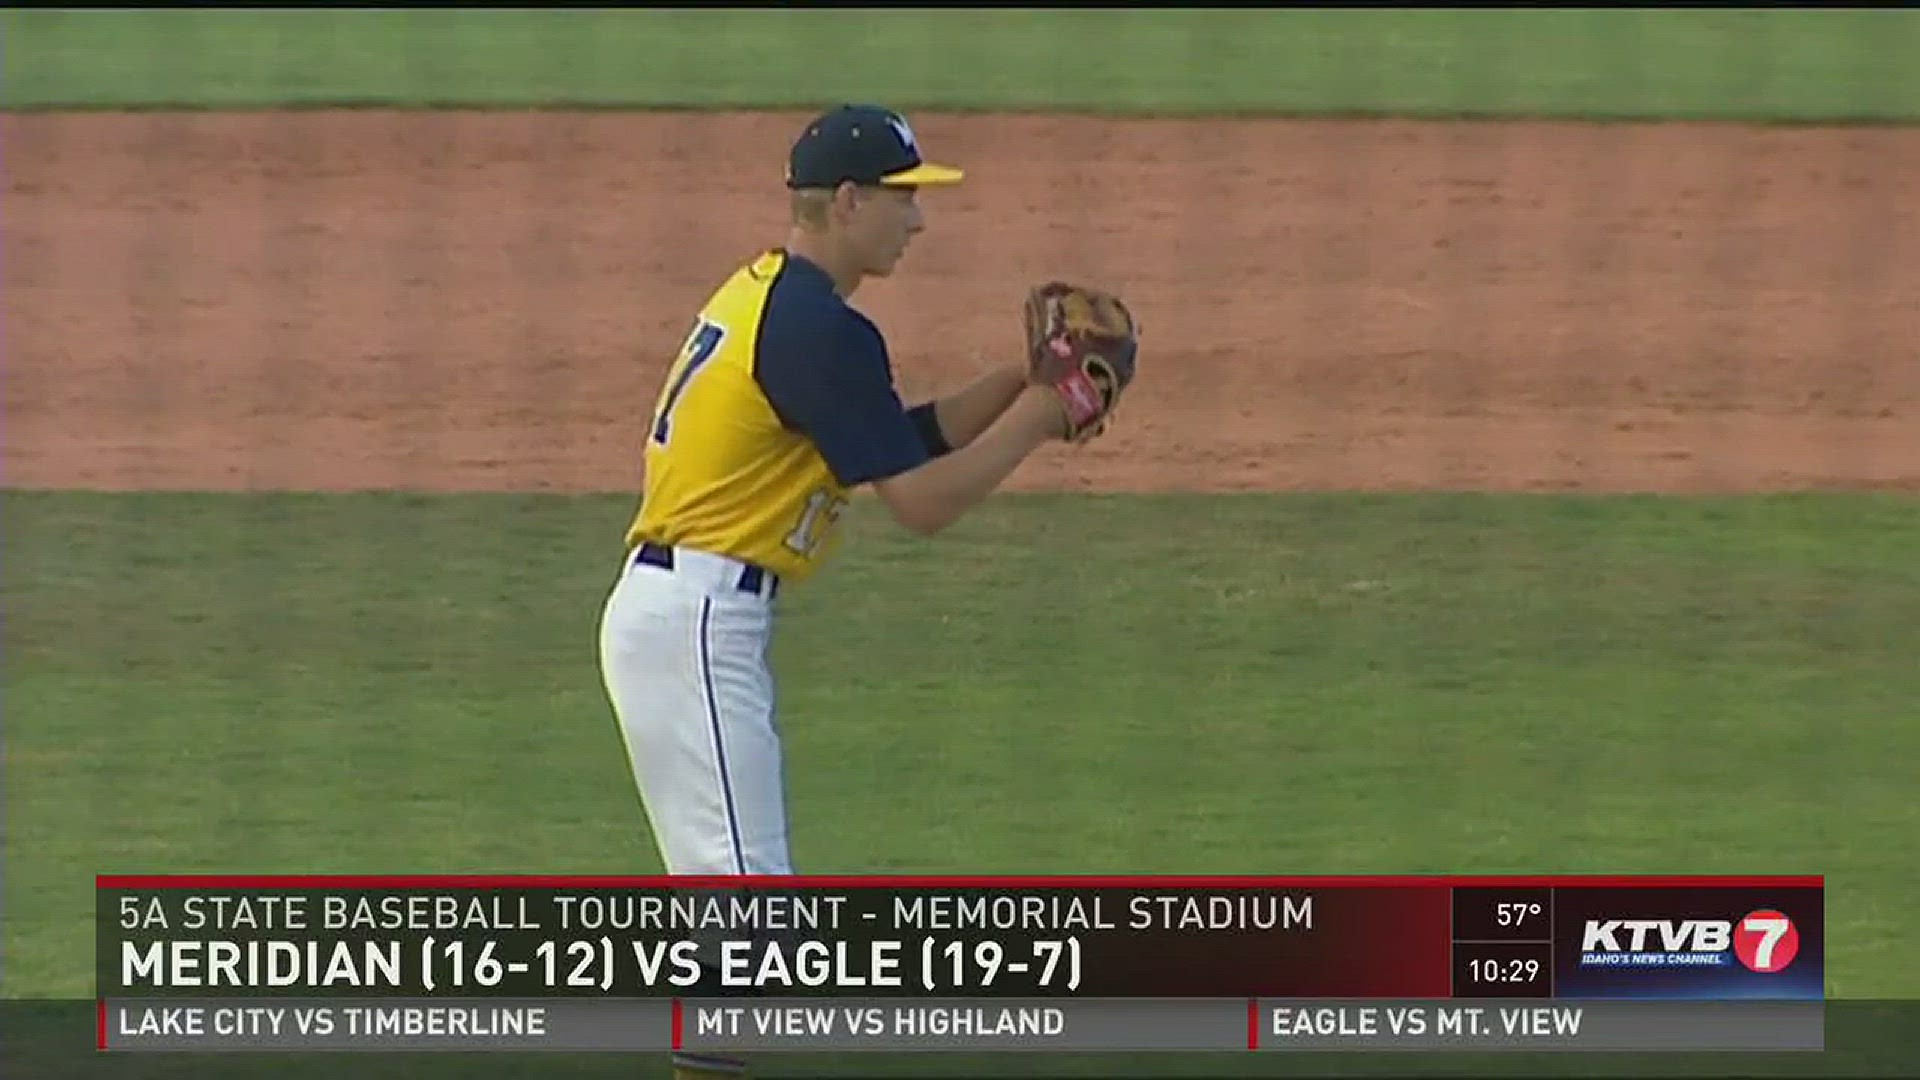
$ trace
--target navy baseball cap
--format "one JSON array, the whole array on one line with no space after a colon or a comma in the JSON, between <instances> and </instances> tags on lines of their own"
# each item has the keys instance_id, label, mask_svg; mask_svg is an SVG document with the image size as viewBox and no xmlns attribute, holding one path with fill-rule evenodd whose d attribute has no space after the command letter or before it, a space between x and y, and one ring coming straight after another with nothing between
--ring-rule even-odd
<instances>
[{"instance_id":1,"label":"navy baseball cap","mask_svg":"<svg viewBox=\"0 0 1920 1080\"><path fill-rule=\"evenodd\" d=\"M898 112L872 105L842 105L813 119L793 144L785 179L789 188L837 187L842 181L871 186L914 186L958 183L964 175L960 169L923 161L912 129Z\"/></svg>"}]
</instances>

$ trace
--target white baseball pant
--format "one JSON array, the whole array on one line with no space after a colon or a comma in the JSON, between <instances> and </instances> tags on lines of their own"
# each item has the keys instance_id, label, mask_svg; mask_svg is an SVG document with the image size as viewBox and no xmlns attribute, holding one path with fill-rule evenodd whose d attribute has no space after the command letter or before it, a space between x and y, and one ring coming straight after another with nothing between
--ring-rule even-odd
<instances>
[{"instance_id":1,"label":"white baseball pant","mask_svg":"<svg viewBox=\"0 0 1920 1080\"><path fill-rule=\"evenodd\" d=\"M605 604L598 633L601 671L643 805L668 874L791 874L780 736L775 721L773 680L768 661L777 580L735 560L698 551L647 545L629 556Z\"/></svg>"}]
</instances>

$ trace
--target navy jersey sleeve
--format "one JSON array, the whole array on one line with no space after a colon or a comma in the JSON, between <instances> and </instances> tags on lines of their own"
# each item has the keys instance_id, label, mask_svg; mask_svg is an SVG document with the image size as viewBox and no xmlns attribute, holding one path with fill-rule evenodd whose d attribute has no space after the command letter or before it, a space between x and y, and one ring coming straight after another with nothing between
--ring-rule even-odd
<instances>
[{"instance_id":1,"label":"navy jersey sleeve","mask_svg":"<svg viewBox=\"0 0 1920 1080\"><path fill-rule=\"evenodd\" d=\"M920 431L896 392L884 339L873 325L838 303L811 303L783 313L771 305L763 323L755 369L760 386L784 424L808 437L816 446L838 481L848 487L889 478L921 465L931 458Z\"/></svg>"},{"instance_id":2,"label":"navy jersey sleeve","mask_svg":"<svg viewBox=\"0 0 1920 1080\"><path fill-rule=\"evenodd\" d=\"M938 457L951 452L952 448L939 424L936 405L933 401L909 408L908 415L918 430L923 444L930 456Z\"/></svg>"}]
</instances>

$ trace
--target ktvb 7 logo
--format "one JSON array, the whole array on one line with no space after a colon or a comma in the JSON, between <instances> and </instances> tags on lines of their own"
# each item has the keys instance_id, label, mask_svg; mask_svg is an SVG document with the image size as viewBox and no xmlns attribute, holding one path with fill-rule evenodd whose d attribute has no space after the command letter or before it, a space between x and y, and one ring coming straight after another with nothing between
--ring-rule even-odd
<instances>
[{"instance_id":1,"label":"ktvb 7 logo","mask_svg":"<svg viewBox=\"0 0 1920 1080\"><path fill-rule=\"evenodd\" d=\"M1727 967L1736 959L1754 973L1772 974L1786 969L1797 955L1800 938L1791 919L1779 911L1764 909L1749 913L1735 923L1719 920L1661 920L1631 919L1587 920L1584 925L1580 967Z\"/></svg>"}]
</instances>

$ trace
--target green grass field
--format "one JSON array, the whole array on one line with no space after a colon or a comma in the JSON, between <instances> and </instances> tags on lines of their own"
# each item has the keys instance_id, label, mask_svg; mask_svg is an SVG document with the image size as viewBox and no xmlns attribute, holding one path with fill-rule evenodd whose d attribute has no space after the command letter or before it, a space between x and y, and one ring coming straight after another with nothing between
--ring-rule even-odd
<instances>
[{"instance_id":1,"label":"green grass field","mask_svg":"<svg viewBox=\"0 0 1920 1080\"><path fill-rule=\"evenodd\" d=\"M1867 494L1728 499L1333 495L1216 498L1008 497L933 542L911 540L863 506L841 559L812 587L788 594L777 650L798 862L814 872L1809 872L1829 875L1829 993L1848 998L1920 997L1906 902L1920 890L1914 701L1920 701L1920 501ZM593 664L593 627L630 497L223 496L9 491L3 495L6 845L0 997L91 997L91 877L98 872L645 872L657 869ZM793 105L864 96L911 107L1904 120L1920 113L1920 14L1909 12L1153 12L932 13L715 12L0 13L5 108L387 104L670 106ZM200 1075L191 1060L142 1063L154 1075Z\"/></svg>"},{"instance_id":2,"label":"green grass field","mask_svg":"<svg viewBox=\"0 0 1920 1080\"><path fill-rule=\"evenodd\" d=\"M1009 498L932 545L862 513L837 571L792 596L775 650L793 759L796 859L824 872L1805 872L1830 874L1833 992L1865 997L1913 990L1898 899L1920 888L1920 873L1899 855L1920 824L1910 785L1920 737L1906 710L1920 695L1920 566L1910 555L1920 507L1895 497L1698 501L1456 497L1035 498ZM16 986L52 996L88 996L88 874L94 871L610 872L655 870L593 664L592 628L627 499L11 494L5 499L12 827L8 951ZM1084 548L1108 561L1095 570L1061 554Z\"/></svg>"},{"instance_id":3,"label":"green grass field","mask_svg":"<svg viewBox=\"0 0 1920 1080\"><path fill-rule=\"evenodd\" d=\"M1913 993L1903 901L1920 887L1909 846L1920 820L1910 794L1920 735L1906 710L1920 692L1920 565L1910 558L1920 507L1902 498L1524 499L1436 497L1008 498L935 545L907 538L864 505L838 570L790 598L775 653L791 749L797 859L811 870L937 872L1815 872L1829 875L1830 990L1854 997ZM14 494L5 497L11 849L6 947L14 985L37 997L90 994L90 872L655 871L593 667L590 620L610 574L608 542L627 512L626 498ZM1089 569L1063 553L1085 549L1131 572Z\"/></svg>"},{"instance_id":4,"label":"green grass field","mask_svg":"<svg viewBox=\"0 0 1920 1080\"><path fill-rule=\"evenodd\" d=\"M843 98L880 98L901 107L1377 113L1899 120L1920 114L1920 14L1904 11L1073 11L720 11L660 12L155 12L5 13L4 106L196 106L387 104L671 106L808 106Z\"/></svg>"}]
</instances>

